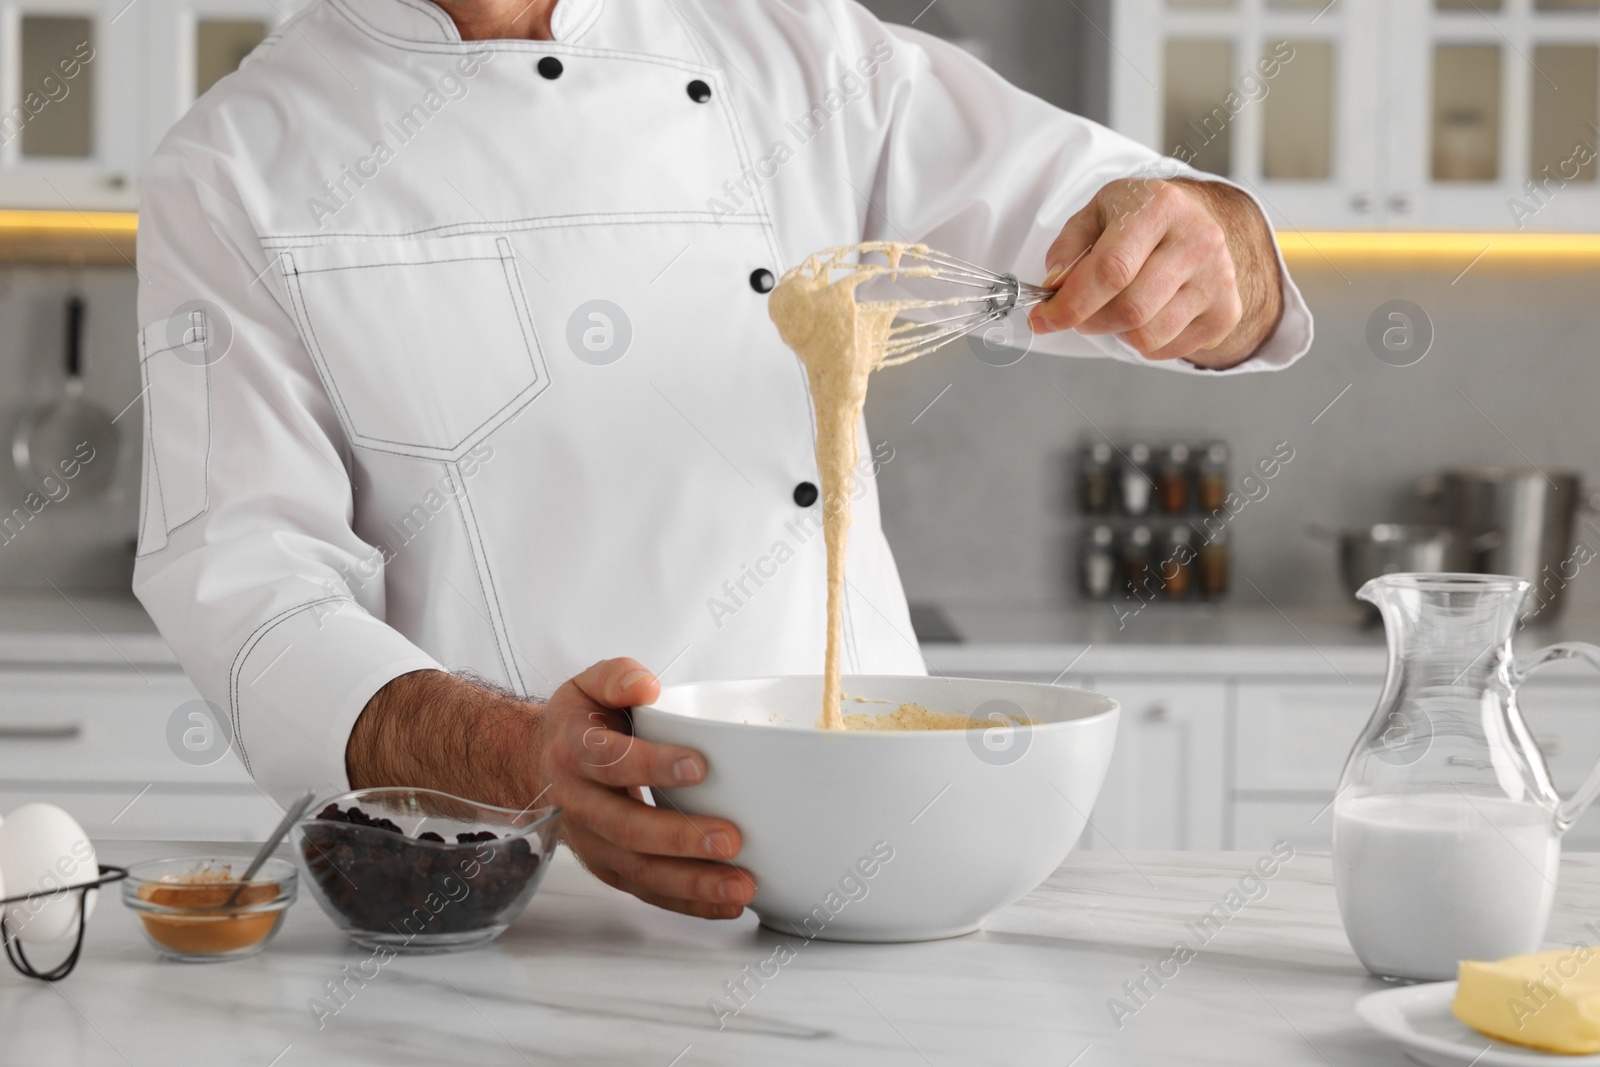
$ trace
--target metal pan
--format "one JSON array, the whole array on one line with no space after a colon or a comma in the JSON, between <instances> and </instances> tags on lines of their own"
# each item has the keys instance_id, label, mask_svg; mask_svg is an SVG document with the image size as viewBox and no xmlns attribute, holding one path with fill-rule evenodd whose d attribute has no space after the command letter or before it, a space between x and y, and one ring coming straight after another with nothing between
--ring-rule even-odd
<instances>
[{"instance_id":1,"label":"metal pan","mask_svg":"<svg viewBox=\"0 0 1600 1067\"><path fill-rule=\"evenodd\" d=\"M119 444L117 428L108 412L84 397L81 344L85 302L74 294L66 304L65 384L61 395L52 402L35 408L18 423L12 443L12 460L25 483L56 501L70 496L92 497L104 493L113 480Z\"/></svg>"},{"instance_id":2,"label":"metal pan","mask_svg":"<svg viewBox=\"0 0 1600 1067\"><path fill-rule=\"evenodd\" d=\"M1308 532L1337 544L1341 579L1346 591L1352 598L1368 580L1390 573L1430 572L1471 572L1474 568L1475 553L1483 548L1487 539L1481 536L1476 538L1448 526L1395 523L1385 523L1339 531L1312 526ZM1377 611L1368 606L1374 618Z\"/></svg>"}]
</instances>

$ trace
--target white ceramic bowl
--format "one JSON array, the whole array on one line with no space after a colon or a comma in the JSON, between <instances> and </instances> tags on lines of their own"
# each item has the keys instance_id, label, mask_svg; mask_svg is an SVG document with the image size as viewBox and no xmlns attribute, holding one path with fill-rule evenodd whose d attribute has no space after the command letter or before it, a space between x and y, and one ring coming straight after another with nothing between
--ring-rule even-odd
<instances>
[{"instance_id":1,"label":"white ceramic bowl","mask_svg":"<svg viewBox=\"0 0 1600 1067\"><path fill-rule=\"evenodd\" d=\"M1067 856L1085 826L1110 762L1120 707L1102 694L1052 685L933 677L854 676L843 681L846 694L961 713L997 723L989 729L907 732L818 730L821 678L797 676L706 682L664 688L656 704L633 709L634 732L644 740L689 746L706 756L708 777L696 787L655 790L658 805L727 818L741 828L744 844L737 860L758 882L752 907L765 925L783 933L830 940L892 942L954 937L978 929L986 917L1037 887ZM891 710L886 704L847 705L866 712ZM1020 712L1035 724L1016 726L1005 717Z\"/></svg>"}]
</instances>

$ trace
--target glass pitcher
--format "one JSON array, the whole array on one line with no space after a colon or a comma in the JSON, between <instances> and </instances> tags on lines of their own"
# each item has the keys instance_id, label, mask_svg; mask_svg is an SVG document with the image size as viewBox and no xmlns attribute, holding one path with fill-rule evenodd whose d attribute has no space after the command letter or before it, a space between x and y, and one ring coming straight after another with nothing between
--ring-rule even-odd
<instances>
[{"instance_id":1,"label":"glass pitcher","mask_svg":"<svg viewBox=\"0 0 1600 1067\"><path fill-rule=\"evenodd\" d=\"M1517 690L1534 669L1559 659L1582 658L1600 670L1600 647L1581 643L1552 644L1517 664L1510 644L1529 582L1516 577L1466 574L1390 574L1369 581L1356 595L1379 608L1386 628L1389 658L1386 679L1375 712L1347 760L1333 807L1333 861L1336 893L1345 930L1359 959L1374 975L1391 980L1454 979L1459 959L1493 959L1536 951L1543 939L1556 884L1561 837L1600 792L1599 766L1572 798L1562 802L1517 704Z\"/></svg>"}]
</instances>

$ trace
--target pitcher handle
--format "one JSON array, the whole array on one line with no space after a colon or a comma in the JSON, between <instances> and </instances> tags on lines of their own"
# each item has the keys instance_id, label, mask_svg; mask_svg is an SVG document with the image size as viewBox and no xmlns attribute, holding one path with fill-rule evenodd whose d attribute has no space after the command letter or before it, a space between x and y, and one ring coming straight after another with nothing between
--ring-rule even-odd
<instances>
[{"instance_id":1,"label":"pitcher handle","mask_svg":"<svg viewBox=\"0 0 1600 1067\"><path fill-rule=\"evenodd\" d=\"M1513 690L1518 690L1534 671L1552 662L1579 658L1600 672L1600 646L1584 642L1562 642L1540 649L1514 665L1510 673L1510 680ZM1563 833L1572 826L1593 801L1600 796L1600 763L1597 763L1579 789L1569 798L1559 804L1556 813L1557 830Z\"/></svg>"}]
</instances>

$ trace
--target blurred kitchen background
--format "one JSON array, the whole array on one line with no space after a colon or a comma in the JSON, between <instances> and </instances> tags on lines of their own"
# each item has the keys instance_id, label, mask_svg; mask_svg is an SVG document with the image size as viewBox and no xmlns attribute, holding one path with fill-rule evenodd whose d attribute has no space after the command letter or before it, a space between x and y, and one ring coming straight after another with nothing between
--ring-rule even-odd
<instances>
[{"instance_id":1,"label":"blurred kitchen background","mask_svg":"<svg viewBox=\"0 0 1600 1067\"><path fill-rule=\"evenodd\" d=\"M1414 482L1443 468L1502 463L1574 470L1600 485L1600 378L1593 313L1600 244L1531 251L1511 246L1506 234L1600 231L1600 193L1592 160L1565 186L1531 198L1523 184L1597 142L1599 0L1367 0L938 0L872 0L879 16L957 41L1024 89L1170 150L1191 143L1202 162L1257 189L1294 245L1289 262L1318 320L1315 353L1287 373L1212 380L1102 362L1032 356L998 367L961 348L875 380L868 423L896 451L881 477L885 519L913 600L1064 604L1080 597L1074 455L1086 438L1151 443L1220 439L1230 446L1235 481L1282 441L1295 458L1229 525L1233 598L1264 596L1279 604L1337 604L1343 599L1334 547L1306 531L1419 518ZM89 395L118 413L138 396L131 240L111 225L74 209L132 207L139 159L194 94L228 71L279 18L275 4L235 0L208 6L150 5L116 21L23 6L7 26L5 104L12 107L82 40L96 48L67 93L0 146L0 207L65 211L69 240L31 238L12 227L5 259L57 259L0 266L0 422L8 426L60 389L66 293L87 298L84 362ZM103 497L48 507L0 550L0 587L102 589L126 584L137 511L139 404L117 422L123 431L115 488ZM1421 363L1399 368L1374 357L1366 335L1374 312L1397 298L1417 304L1432 322L1433 345ZM1458 240L1449 252L1375 240L1338 252L1320 237L1439 230ZM1600 580L1583 567L1565 590L1572 606L1600 605ZM1207 143L1198 133L1231 91L1246 102ZM1259 77L1258 61L1286 40L1295 55L1270 79ZM0 464L0 502L20 502L26 490L9 464ZM1510 201L1536 209L1518 230ZM1581 515L1574 536L1600 539Z\"/></svg>"},{"instance_id":2,"label":"blurred kitchen background","mask_svg":"<svg viewBox=\"0 0 1600 1067\"><path fill-rule=\"evenodd\" d=\"M1488 463L1572 469L1600 485L1600 333L1591 314L1600 272L1600 243L1587 256L1506 250L1503 232L1600 231L1600 194L1592 161L1518 231L1508 201L1537 205L1523 183L1599 142L1597 68L1600 3L1581 0L1405 0L1158 0L991 2L875 0L880 15L955 39L1017 83L1055 103L1119 127L1167 151L1202 143L1198 130L1231 90L1249 101L1198 158L1257 190L1286 236L1348 232L1441 230L1461 238L1462 250L1442 253L1376 240L1354 253L1291 251L1290 265L1318 321L1314 353L1286 373L1213 381L1119 365L1031 356L1003 368L972 358L921 361L873 381L868 425L897 452L881 479L887 525L912 599L1052 602L1074 594L1076 518L1070 456L1085 437L1157 442L1211 435L1229 442L1238 474L1286 440L1296 458L1231 524L1235 596L1292 604L1336 603L1342 598L1333 546L1308 536L1309 524L1334 528L1418 518L1414 482L1444 468ZM1367 324L1379 307L1399 298L1421 306L1434 326L1433 349L1415 366L1395 367L1373 356ZM1279 40L1291 42L1295 56L1254 100L1247 77ZM1583 567L1568 589L1571 606L1600 604L1600 579ZM1600 549L1600 532L1580 519L1575 534Z\"/></svg>"},{"instance_id":3,"label":"blurred kitchen background","mask_svg":"<svg viewBox=\"0 0 1600 1067\"><path fill-rule=\"evenodd\" d=\"M875 378L867 412L873 437L894 449L878 476L888 529L934 670L1098 685L1130 709L1096 824L1119 847L1246 847L1277 834L1311 845L1326 841L1325 799L1382 680L1383 649L1342 583L1333 531L1430 518L1418 483L1449 468L1509 464L1600 488L1600 181L1600 0L870 0L879 16L953 40L1029 91L1246 184L1265 202L1318 326L1315 351L1288 372L1218 378L961 346ZM0 431L7 443L24 414L61 393L69 295L86 301L82 359L87 395L119 418L122 439L110 490L53 501L0 537L0 631L0 769L0 804L37 794L89 739L104 746L114 678L137 672L161 720L194 696L125 596L135 536L142 413L134 331L133 217L140 161L177 116L290 11L270 0L19 2L0 23ZM1214 599L1159 597L1126 626L1124 546L1139 520L1083 516L1082 460L1096 442L1114 443L1114 478L1136 442L1152 448L1152 480L1170 442L1192 445L1185 476L1194 510L1197 463L1214 441L1226 443L1228 487L1250 501L1227 521L1228 591ZM148 770L92 759L70 775L90 830L176 836L157 798L220 797L217 832L267 818L241 774L196 784L169 767L165 741L128 737L131 749L154 748ZM1556 548L1565 614L1539 620L1540 639L1600 637L1600 563L1572 565L1600 549L1600 516L1576 506ZM1600 753L1600 688L1578 677L1553 685L1536 722L1564 788ZM1098 522L1113 526L1116 588L1102 604L1084 595L1084 556ZM22 124L5 124L50 77L70 90ZM0 463L0 520L29 493L11 463ZM95 53L69 80L56 65L87 40ZM1270 480L1245 483L1258 461L1293 453ZM125 814L110 818L148 780L158 787ZM1157 551L1172 522L1151 524ZM87 673L108 688L85 696Z\"/></svg>"}]
</instances>

